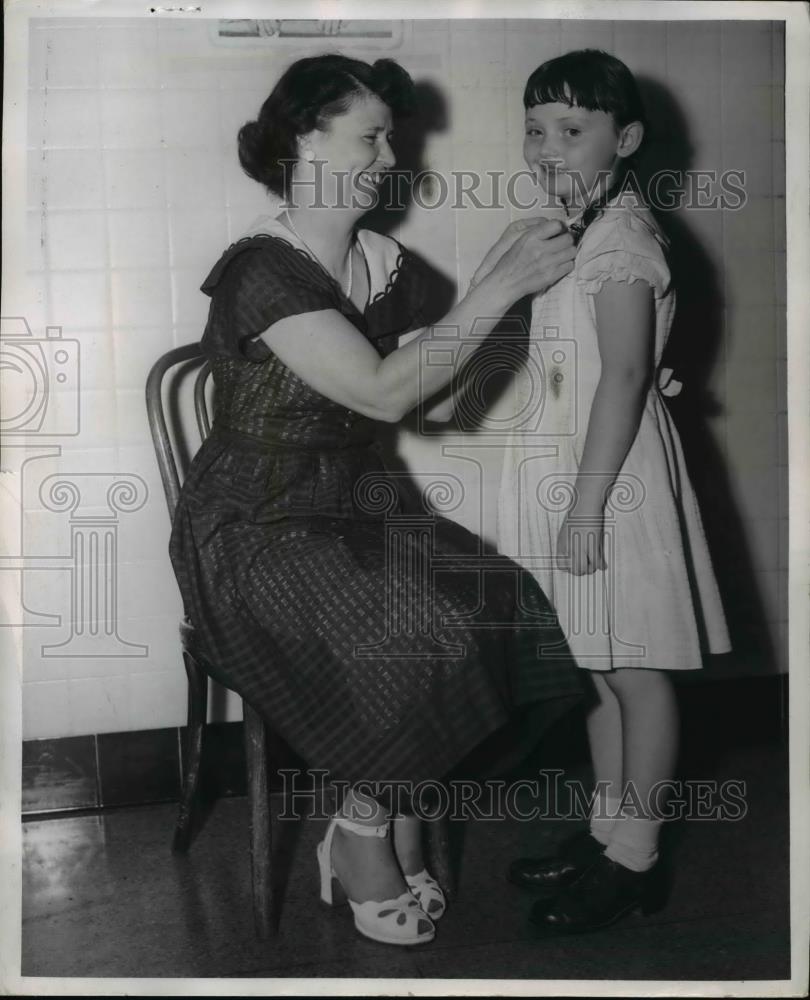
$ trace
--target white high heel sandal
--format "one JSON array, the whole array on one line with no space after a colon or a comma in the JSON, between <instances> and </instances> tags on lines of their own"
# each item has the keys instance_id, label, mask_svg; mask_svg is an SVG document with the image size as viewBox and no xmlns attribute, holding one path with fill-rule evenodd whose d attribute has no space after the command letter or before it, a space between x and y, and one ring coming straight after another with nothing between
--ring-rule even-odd
<instances>
[{"instance_id":1,"label":"white high heel sandal","mask_svg":"<svg viewBox=\"0 0 810 1000\"><path fill-rule=\"evenodd\" d=\"M359 903L345 897L353 911L355 926L359 933L377 942L405 946L422 944L433 940L435 933L434 925L410 891L406 891L397 898L381 901L372 900ZM377 826L368 826L355 823L343 817L336 817L331 820L323 841L318 844L317 851L321 889L321 900L328 905L335 905L339 900L333 892L333 882L337 883L343 898L345 893L333 869L331 859L332 842L336 825L340 826L360 836L386 837L388 833L388 823Z\"/></svg>"},{"instance_id":2,"label":"white high heel sandal","mask_svg":"<svg viewBox=\"0 0 810 1000\"><path fill-rule=\"evenodd\" d=\"M422 871L410 876L405 874L405 879L414 897L431 920L436 921L444 915L447 905L445 895L438 882L424 868Z\"/></svg>"}]
</instances>

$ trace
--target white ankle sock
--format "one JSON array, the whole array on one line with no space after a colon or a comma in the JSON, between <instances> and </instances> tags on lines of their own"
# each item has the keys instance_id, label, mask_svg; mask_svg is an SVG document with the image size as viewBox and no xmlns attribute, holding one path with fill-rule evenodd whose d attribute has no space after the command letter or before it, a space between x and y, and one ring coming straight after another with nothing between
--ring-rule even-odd
<instances>
[{"instance_id":1,"label":"white ankle sock","mask_svg":"<svg viewBox=\"0 0 810 1000\"><path fill-rule=\"evenodd\" d=\"M634 871L641 872L651 869L658 859L658 840L662 821L646 819L620 814L613 827L605 855L612 860Z\"/></svg>"},{"instance_id":2,"label":"white ankle sock","mask_svg":"<svg viewBox=\"0 0 810 1000\"><path fill-rule=\"evenodd\" d=\"M592 837L602 844L607 845L610 841L616 818L619 813L620 799L609 795L599 794L595 800L592 808L589 823L589 831Z\"/></svg>"}]
</instances>

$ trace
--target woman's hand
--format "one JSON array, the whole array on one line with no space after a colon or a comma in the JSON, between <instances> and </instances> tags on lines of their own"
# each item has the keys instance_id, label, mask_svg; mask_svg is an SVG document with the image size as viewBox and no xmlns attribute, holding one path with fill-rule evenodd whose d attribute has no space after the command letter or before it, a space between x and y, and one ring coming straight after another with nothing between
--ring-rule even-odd
<instances>
[{"instance_id":1,"label":"woman's hand","mask_svg":"<svg viewBox=\"0 0 810 1000\"><path fill-rule=\"evenodd\" d=\"M487 284L496 286L500 292L513 302L527 294L544 292L573 269L576 250L571 236L560 220L536 219L524 220L511 224L484 260L476 275L491 264L490 258L500 246L506 248L478 284Z\"/></svg>"},{"instance_id":2,"label":"woman's hand","mask_svg":"<svg viewBox=\"0 0 810 1000\"><path fill-rule=\"evenodd\" d=\"M470 282L471 286L477 285L490 273L503 255L514 243L519 237L543 220L539 218L517 220L509 224L495 244L490 249L475 272Z\"/></svg>"},{"instance_id":3,"label":"woman's hand","mask_svg":"<svg viewBox=\"0 0 810 1000\"><path fill-rule=\"evenodd\" d=\"M604 517L601 512L586 516L569 511L558 534L555 559L558 568L577 576L587 575L606 568L604 553Z\"/></svg>"}]
</instances>

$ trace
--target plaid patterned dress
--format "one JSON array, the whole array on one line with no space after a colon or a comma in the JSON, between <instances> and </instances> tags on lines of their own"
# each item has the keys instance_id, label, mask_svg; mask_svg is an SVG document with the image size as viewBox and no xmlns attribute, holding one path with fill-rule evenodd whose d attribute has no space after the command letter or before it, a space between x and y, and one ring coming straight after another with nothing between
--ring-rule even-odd
<instances>
[{"instance_id":1,"label":"plaid patterned dress","mask_svg":"<svg viewBox=\"0 0 810 1000\"><path fill-rule=\"evenodd\" d=\"M215 425L190 466L173 526L170 554L187 611L220 678L245 698L311 767L325 769L331 778L358 781L441 779L488 735L504 729L517 706L540 705L540 717L556 718L580 697L580 683L551 608L532 578L507 558L484 554L480 539L429 509L415 490L387 472L371 420L320 395L280 362L257 335L282 317L325 309L336 309L384 354L399 334L424 325L425 273L419 260L393 240L364 230L357 235L367 262L371 295L362 314L325 271L294 240L271 229L232 244L201 287L213 299L202 345L213 366L216 396ZM551 651L538 657L539 645Z\"/></svg>"}]
</instances>

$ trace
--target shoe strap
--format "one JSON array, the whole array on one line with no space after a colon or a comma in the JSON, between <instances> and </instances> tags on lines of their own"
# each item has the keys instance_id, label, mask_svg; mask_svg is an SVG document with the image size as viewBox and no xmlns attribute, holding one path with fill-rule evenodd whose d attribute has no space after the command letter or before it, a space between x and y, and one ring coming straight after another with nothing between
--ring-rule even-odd
<instances>
[{"instance_id":1,"label":"shoe strap","mask_svg":"<svg viewBox=\"0 0 810 1000\"><path fill-rule=\"evenodd\" d=\"M335 816L334 822L343 828L360 836L384 838L388 836L388 822L375 826L364 825L352 821L342 816Z\"/></svg>"}]
</instances>

